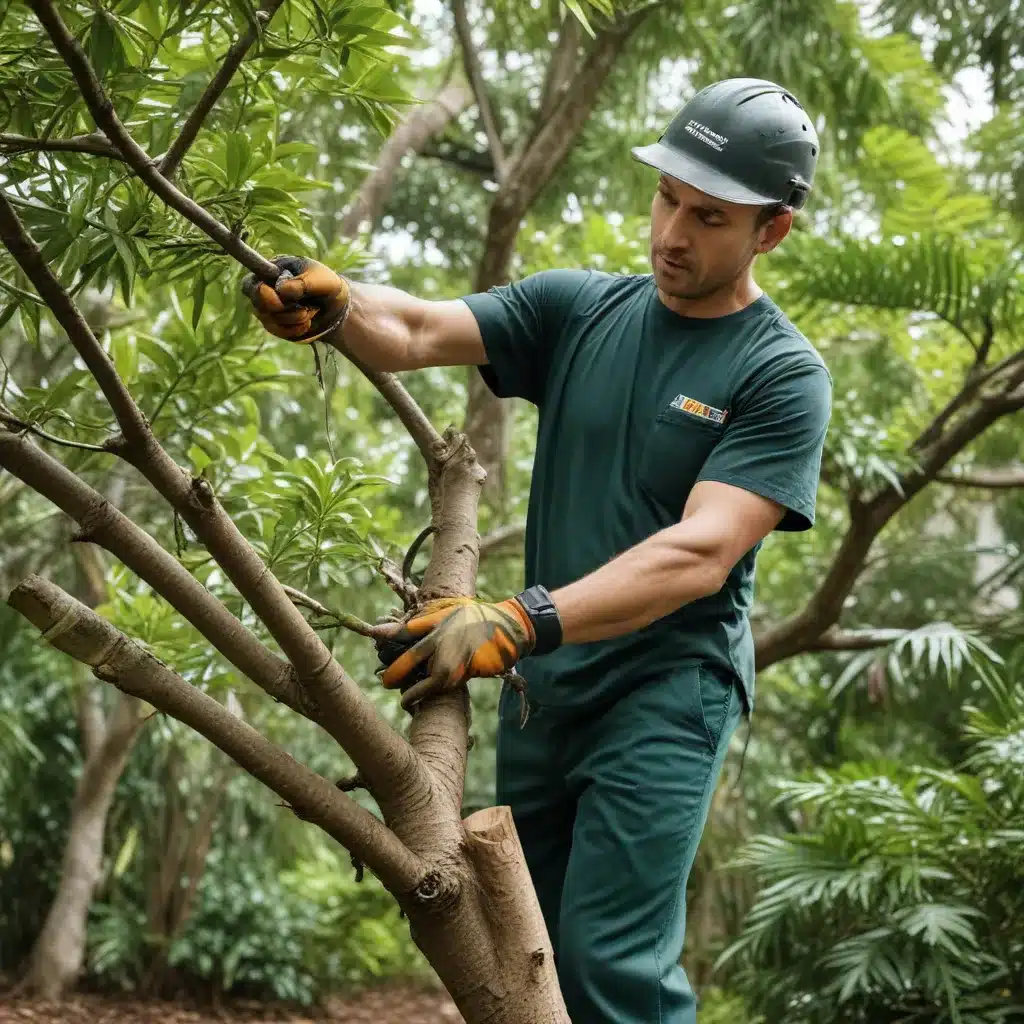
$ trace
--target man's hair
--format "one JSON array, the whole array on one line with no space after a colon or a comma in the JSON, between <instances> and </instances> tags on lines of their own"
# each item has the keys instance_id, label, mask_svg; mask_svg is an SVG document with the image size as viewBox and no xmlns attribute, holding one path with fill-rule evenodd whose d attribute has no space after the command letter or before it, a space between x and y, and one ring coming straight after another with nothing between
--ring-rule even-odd
<instances>
[{"instance_id":1,"label":"man's hair","mask_svg":"<svg viewBox=\"0 0 1024 1024\"><path fill-rule=\"evenodd\" d=\"M785 212L791 208L785 203L775 203L761 207L756 218L755 228L760 228L777 216Z\"/></svg>"}]
</instances>

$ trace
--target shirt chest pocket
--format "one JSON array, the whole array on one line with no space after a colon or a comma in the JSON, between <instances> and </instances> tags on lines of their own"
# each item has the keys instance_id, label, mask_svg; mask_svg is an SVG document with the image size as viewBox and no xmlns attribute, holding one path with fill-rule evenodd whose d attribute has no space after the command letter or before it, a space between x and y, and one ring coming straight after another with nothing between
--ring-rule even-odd
<instances>
[{"instance_id":1,"label":"shirt chest pocket","mask_svg":"<svg viewBox=\"0 0 1024 1024\"><path fill-rule=\"evenodd\" d=\"M643 442L640 457L638 479L641 488L676 517L681 516L687 497L707 459L724 433L724 424L714 422L670 406L659 413Z\"/></svg>"}]
</instances>

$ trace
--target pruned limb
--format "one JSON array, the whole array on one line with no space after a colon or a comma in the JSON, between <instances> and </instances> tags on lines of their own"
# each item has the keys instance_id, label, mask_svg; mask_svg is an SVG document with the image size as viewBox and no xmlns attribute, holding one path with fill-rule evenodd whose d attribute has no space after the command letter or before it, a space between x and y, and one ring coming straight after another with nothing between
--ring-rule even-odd
<instances>
[{"instance_id":1,"label":"pruned limb","mask_svg":"<svg viewBox=\"0 0 1024 1024\"><path fill-rule=\"evenodd\" d=\"M50 581L31 575L14 589L7 602L42 632L42 638L59 650L91 667L96 677L152 705L196 730L289 804L305 819L318 825L362 861L397 895L413 893L427 874L424 864L377 818L316 773L287 754L207 694L200 691L112 625Z\"/></svg>"},{"instance_id":2,"label":"pruned limb","mask_svg":"<svg viewBox=\"0 0 1024 1024\"><path fill-rule=\"evenodd\" d=\"M488 94L478 54L473 44L465 0L452 0L452 6L456 31L459 41L466 76L472 89L493 161L497 181L500 185L506 179L506 158L496 119Z\"/></svg>"},{"instance_id":3,"label":"pruned limb","mask_svg":"<svg viewBox=\"0 0 1024 1024\"><path fill-rule=\"evenodd\" d=\"M111 102L94 72L83 49L61 17L53 0L28 0L29 5L51 38L57 50L69 68L96 124L148 187L164 202L218 242L225 251L263 280L273 284L279 275L277 266L259 254L204 209L177 189L160 171L155 161L138 145L118 118Z\"/></svg>"},{"instance_id":4,"label":"pruned limb","mask_svg":"<svg viewBox=\"0 0 1024 1024\"><path fill-rule=\"evenodd\" d=\"M552 943L543 923L543 919L510 809L506 805L480 810L466 818L464 824L468 852L491 910L489 918L496 948L500 951L515 951L517 956L503 956L502 965L510 991L530 992L547 1011L546 1021L568 1021L556 974Z\"/></svg>"},{"instance_id":5,"label":"pruned limb","mask_svg":"<svg viewBox=\"0 0 1024 1024\"><path fill-rule=\"evenodd\" d=\"M25 231L9 201L0 190L0 237L45 301L96 380L112 408L124 438L116 453L136 467L187 523L271 633L298 672L300 684L319 707L321 724L342 746L364 772L377 793L385 793L398 778L408 788L411 775L424 790L430 783L418 769L414 750L388 724L343 669L224 510L207 481L192 477L175 463L158 442L110 360L73 301L42 258L39 249Z\"/></svg>"},{"instance_id":6,"label":"pruned limb","mask_svg":"<svg viewBox=\"0 0 1024 1024\"><path fill-rule=\"evenodd\" d=\"M257 23L262 31L282 4L284 0L264 0L254 14L255 22L235 42L229 49L216 73L209 83L172 144L158 165L158 171L168 179L173 178L183 158L195 140L203 124L244 59L246 54L257 38Z\"/></svg>"},{"instance_id":7,"label":"pruned limb","mask_svg":"<svg viewBox=\"0 0 1024 1024\"><path fill-rule=\"evenodd\" d=\"M0 428L0 466L56 505L80 525L81 537L110 551L199 630L226 659L275 699L314 719L316 711L299 688L295 668L268 650L234 615L157 542L93 488L29 440Z\"/></svg>"},{"instance_id":8,"label":"pruned limb","mask_svg":"<svg viewBox=\"0 0 1024 1024\"><path fill-rule=\"evenodd\" d=\"M37 138L8 133L0 133L0 152L11 154L27 152L72 152L106 157L124 162L123 156L102 133L97 132L64 138Z\"/></svg>"}]
</instances>

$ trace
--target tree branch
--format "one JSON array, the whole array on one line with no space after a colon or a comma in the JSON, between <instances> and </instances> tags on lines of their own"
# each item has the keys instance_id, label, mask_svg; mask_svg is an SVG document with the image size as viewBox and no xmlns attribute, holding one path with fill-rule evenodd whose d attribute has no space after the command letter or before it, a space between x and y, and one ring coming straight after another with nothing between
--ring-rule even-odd
<instances>
[{"instance_id":1,"label":"tree branch","mask_svg":"<svg viewBox=\"0 0 1024 1024\"><path fill-rule=\"evenodd\" d=\"M257 27L251 24L229 49L215 76L211 80L194 108L187 118L178 135L158 165L158 171L168 179L173 178L181 162L198 135L204 122L244 59L246 54L257 38ZM284 0L265 0L253 16L261 29L268 24Z\"/></svg>"},{"instance_id":2,"label":"tree branch","mask_svg":"<svg viewBox=\"0 0 1024 1024\"><path fill-rule=\"evenodd\" d=\"M546 120L538 120L524 147L511 163L508 176L498 200L509 210L526 210L568 155L582 128L595 107L602 87L616 61L634 32L658 4L651 4L613 23L599 32L582 65L568 84L563 81L553 83L549 114ZM561 70L567 70L572 66L564 53L561 59Z\"/></svg>"},{"instance_id":3,"label":"tree branch","mask_svg":"<svg viewBox=\"0 0 1024 1024\"><path fill-rule=\"evenodd\" d=\"M124 158L103 134L97 132L65 138L38 138L0 132L0 152L15 154L25 152L74 152L102 156L123 162Z\"/></svg>"},{"instance_id":4,"label":"tree branch","mask_svg":"<svg viewBox=\"0 0 1024 1024\"><path fill-rule=\"evenodd\" d=\"M440 90L435 97L409 111L385 142L377 156L374 169L364 179L355 199L343 218L340 231L344 237L357 236L364 225L373 226L379 219L388 201L402 160L407 154L424 152L427 142L445 129L472 102L472 91L463 82L452 82Z\"/></svg>"},{"instance_id":5,"label":"tree branch","mask_svg":"<svg viewBox=\"0 0 1024 1024\"><path fill-rule=\"evenodd\" d=\"M84 51L60 16L52 0L28 0L29 5L52 39L57 50L68 66L97 125L150 189L169 206L205 232L241 264L269 283L275 282L279 274L278 268L246 244L199 205L179 191L159 170L156 164L134 140L120 121L92 68Z\"/></svg>"},{"instance_id":6,"label":"tree branch","mask_svg":"<svg viewBox=\"0 0 1024 1024\"><path fill-rule=\"evenodd\" d=\"M299 688L294 668L268 650L239 620L156 541L74 473L28 440L0 428L0 466L56 505L80 525L79 539L100 545L116 557L177 610L232 664L275 699L309 717L315 711Z\"/></svg>"},{"instance_id":7,"label":"tree branch","mask_svg":"<svg viewBox=\"0 0 1024 1024\"><path fill-rule=\"evenodd\" d=\"M946 465L997 420L1024 407L1024 394L1016 394L1017 375L1009 376L1002 391L991 395L980 395L971 409L945 430L941 430L926 446L916 443L912 448L923 449L917 469L900 474L895 484L889 484L869 500L851 504L851 523L825 576L802 611L756 637L755 660L759 670L806 650L838 622L844 604L862 571L870 548L887 523L939 474ZM980 382L966 383L962 391L977 395ZM1014 368L1014 362L1005 360L1000 368ZM984 380L991 381L995 375L986 373ZM925 431L934 432L935 420Z\"/></svg>"},{"instance_id":8,"label":"tree branch","mask_svg":"<svg viewBox=\"0 0 1024 1024\"><path fill-rule=\"evenodd\" d=\"M578 60L578 52L582 39L583 28L578 18L567 14L563 19L557 42L552 52L546 71L535 122L538 127L550 118L572 84Z\"/></svg>"},{"instance_id":9,"label":"tree branch","mask_svg":"<svg viewBox=\"0 0 1024 1024\"><path fill-rule=\"evenodd\" d=\"M51 582L32 575L14 589L7 603L42 631L42 637L55 648L92 667L95 676L140 699L192 727L288 803L298 816L319 826L367 865L395 895L412 894L427 874L424 864L377 818L316 773L294 759L208 695L188 684L184 679L106 621Z\"/></svg>"},{"instance_id":10,"label":"tree branch","mask_svg":"<svg viewBox=\"0 0 1024 1024\"><path fill-rule=\"evenodd\" d=\"M1009 466L1000 468L981 468L971 471L944 472L937 474L936 480L953 486L986 489L1008 489L1024 487L1024 466Z\"/></svg>"},{"instance_id":11,"label":"tree branch","mask_svg":"<svg viewBox=\"0 0 1024 1024\"><path fill-rule=\"evenodd\" d=\"M106 395L123 433L123 442L115 452L138 469L188 524L271 633L298 672L300 684L317 704L323 726L343 747L367 779L383 811L387 807L388 783L400 778L408 790L410 774L425 788L429 783L420 770L414 749L385 721L342 668L220 505L207 481L191 477L174 462L158 442L94 334L25 231L12 206L0 190L0 237L50 308Z\"/></svg>"},{"instance_id":12,"label":"tree branch","mask_svg":"<svg viewBox=\"0 0 1024 1024\"><path fill-rule=\"evenodd\" d=\"M498 527L482 537L479 546L480 557L482 558L508 543L521 541L525 533L525 523L513 523Z\"/></svg>"},{"instance_id":13,"label":"tree branch","mask_svg":"<svg viewBox=\"0 0 1024 1024\"><path fill-rule=\"evenodd\" d=\"M463 65L477 105L480 117L487 139L495 170L496 178L499 184L504 183L506 176L506 159L497 124L490 102L478 55L472 41L469 21L464 0L451 0L456 30L463 58Z\"/></svg>"}]
</instances>

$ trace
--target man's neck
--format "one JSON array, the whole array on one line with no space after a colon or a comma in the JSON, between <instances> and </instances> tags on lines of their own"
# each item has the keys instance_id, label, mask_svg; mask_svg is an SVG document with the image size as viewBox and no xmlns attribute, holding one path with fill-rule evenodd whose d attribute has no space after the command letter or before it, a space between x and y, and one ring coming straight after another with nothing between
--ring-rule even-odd
<instances>
[{"instance_id":1,"label":"man's neck","mask_svg":"<svg viewBox=\"0 0 1024 1024\"><path fill-rule=\"evenodd\" d=\"M681 316L700 318L715 318L725 316L742 310L761 297L763 291L751 277L746 275L733 283L709 295L698 298L688 298L668 295L659 289L658 294L661 301L667 308Z\"/></svg>"}]
</instances>

